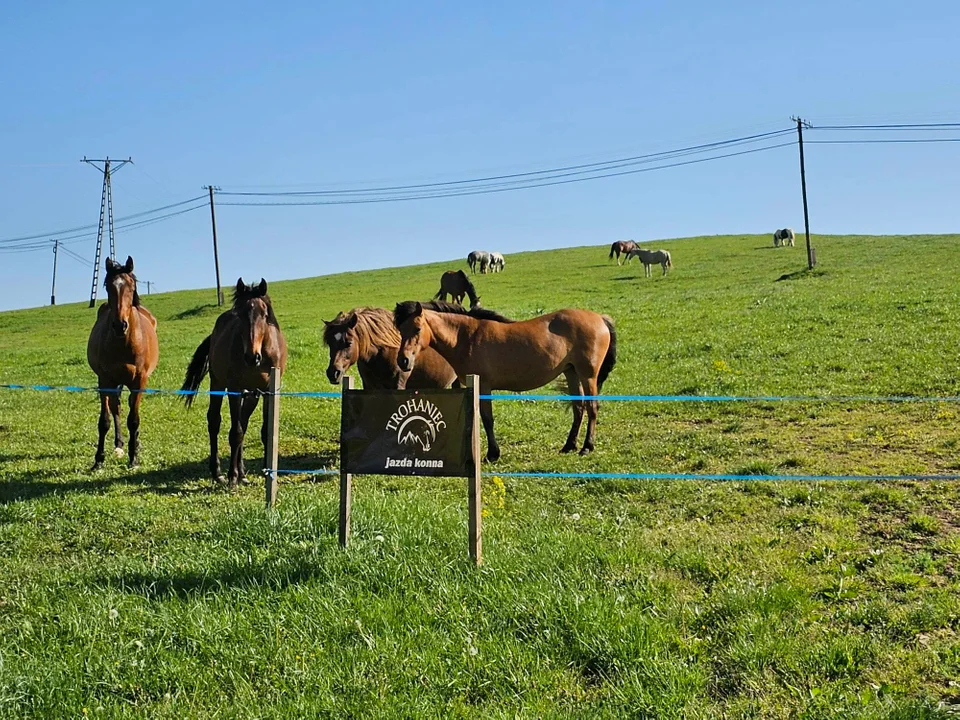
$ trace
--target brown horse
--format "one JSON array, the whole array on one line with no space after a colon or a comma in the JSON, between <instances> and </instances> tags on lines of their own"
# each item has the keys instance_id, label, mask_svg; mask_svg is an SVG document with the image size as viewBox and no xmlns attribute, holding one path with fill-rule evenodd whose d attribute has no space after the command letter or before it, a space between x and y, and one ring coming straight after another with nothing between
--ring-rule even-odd
<instances>
[{"instance_id":1,"label":"brown horse","mask_svg":"<svg viewBox=\"0 0 960 720\"><path fill-rule=\"evenodd\" d=\"M398 363L401 369L412 369L424 348L434 347L453 367L462 383L468 373L480 376L480 393L485 395L496 389L523 392L544 386L561 374L565 375L570 395L597 396L616 362L616 336L612 318L582 309L566 309L521 322L513 322L489 310L477 309L468 311L458 306L440 302L424 303L409 301L396 305L394 320L402 339ZM573 423L562 452L575 451L585 408L588 416L588 428L580 455L593 451L598 410L597 400L581 401L573 402ZM491 400L480 400L480 411L488 441L487 461L496 461L501 454L494 435Z\"/></svg>"},{"instance_id":2,"label":"brown horse","mask_svg":"<svg viewBox=\"0 0 960 720\"><path fill-rule=\"evenodd\" d=\"M93 469L99 469L103 466L105 438L109 428L108 409L113 418L116 455L123 456L123 440L120 428L120 393L124 385L130 389L129 412L127 423L129 435L129 465L134 468L139 462L139 411L141 399L149 377L157 366L159 354L155 317L141 303L137 290L133 258L129 256L123 266L108 257L105 262L106 274L104 283L107 293L107 302L100 306L95 323L88 339L87 356L90 367L97 376L100 395L99 439Z\"/></svg>"},{"instance_id":3,"label":"brown horse","mask_svg":"<svg viewBox=\"0 0 960 720\"><path fill-rule=\"evenodd\" d=\"M627 254L637 248L637 243L632 240L618 240L612 244L608 259L612 259L616 253L617 260L617 264L621 265L620 254Z\"/></svg>"},{"instance_id":4,"label":"brown horse","mask_svg":"<svg viewBox=\"0 0 960 720\"><path fill-rule=\"evenodd\" d=\"M400 342L400 336L393 324L393 314L384 308L359 307L338 315L331 321L324 321L323 341L329 347L330 360L326 373L330 383L337 384L352 365L356 364L365 389L398 389L445 388L458 383L454 369L437 353L430 349L421 356L415 368L408 372L401 372L396 363Z\"/></svg>"},{"instance_id":5,"label":"brown horse","mask_svg":"<svg viewBox=\"0 0 960 720\"><path fill-rule=\"evenodd\" d=\"M267 283L262 278L258 286L248 286L239 278L234 292L232 308L218 317L212 333L198 346L187 369L182 391L196 391L209 369L211 394L207 417L210 446L209 468L214 482L221 482L218 447L223 391L229 393L231 427L229 435L231 455L228 483L231 489L236 487L238 482L247 483L243 457L243 443L250 416L258 405L260 394L268 389L271 367L277 367L282 375L286 365L287 347L267 292ZM261 438L266 443L266 424L265 419L261 429ZM191 405L195 395L185 396L187 407Z\"/></svg>"},{"instance_id":6,"label":"brown horse","mask_svg":"<svg viewBox=\"0 0 960 720\"><path fill-rule=\"evenodd\" d=\"M461 270L455 271L446 271L441 277L440 291L433 298L445 301L448 293L456 303L461 304L465 295L470 297L471 304L471 308L479 307L480 303L480 299L477 294L474 286L465 273Z\"/></svg>"}]
</instances>

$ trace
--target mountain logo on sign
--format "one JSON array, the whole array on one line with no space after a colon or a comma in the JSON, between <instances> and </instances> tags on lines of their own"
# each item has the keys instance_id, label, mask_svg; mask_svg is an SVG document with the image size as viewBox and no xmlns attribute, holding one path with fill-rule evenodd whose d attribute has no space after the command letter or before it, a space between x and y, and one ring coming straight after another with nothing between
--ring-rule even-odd
<instances>
[{"instance_id":1,"label":"mountain logo on sign","mask_svg":"<svg viewBox=\"0 0 960 720\"><path fill-rule=\"evenodd\" d=\"M391 416L386 426L387 430L397 431L397 444L418 447L425 452L429 452L437 438L439 432L447 426L439 409L430 401L420 398L413 398L402 403Z\"/></svg>"}]
</instances>

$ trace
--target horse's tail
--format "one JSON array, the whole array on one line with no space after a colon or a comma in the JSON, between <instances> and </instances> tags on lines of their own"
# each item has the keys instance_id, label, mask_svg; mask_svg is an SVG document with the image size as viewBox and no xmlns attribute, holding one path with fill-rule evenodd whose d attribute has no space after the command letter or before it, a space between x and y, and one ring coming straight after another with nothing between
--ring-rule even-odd
<instances>
[{"instance_id":1,"label":"horse's tail","mask_svg":"<svg viewBox=\"0 0 960 720\"><path fill-rule=\"evenodd\" d=\"M199 387L203 379L206 375L209 369L209 354L212 336L207 336L197 348L188 366L184 382L181 391L190 391L191 393L183 396L186 406L190 407L196 396L195 392Z\"/></svg>"},{"instance_id":2,"label":"horse's tail","mask_svg":"<svg viewBox=\"0 0 960 720\"><path fill-rule=\"evenodd\" d=\"M433 296L433 299L437 300L444 299L443 297L444 295L444 291L442 285L439 291Z\"/></svg>"},{"instance_id":3,"label":"horse's tail","mask_svg":"<svg viewBox=\"0 0 960 720\"><path fill-rule=\"evenodd\" d=\"M611 249L609 254L608 259L613 259L617 244L615 241L611 246Z\"/></svg>"},{"instance_id":4,"label":"horse's tail","mask_svg":"<svg viewBox=\"0 0 960 720\"><path fill-rule=\"evenodd\" d=\"M601 390L605 381L614 368L616 362L617 340L613 319L606 315L602 315L603 322L607 326L610 336L610 342L607 351L600 368L598 376L598 394Z\"/></svg>"},{"instance_id":5,"label":"horse's tail","mask_svg":"<svg viewBox=\"0 0 960 720\"><path fill-rule=\"evenodd\" d=\"M669 251L664 251L666 255L667 262L667 266L671 268L673 267L672 262L671 253L670 255Z\"/></svg>"}]
</instances>

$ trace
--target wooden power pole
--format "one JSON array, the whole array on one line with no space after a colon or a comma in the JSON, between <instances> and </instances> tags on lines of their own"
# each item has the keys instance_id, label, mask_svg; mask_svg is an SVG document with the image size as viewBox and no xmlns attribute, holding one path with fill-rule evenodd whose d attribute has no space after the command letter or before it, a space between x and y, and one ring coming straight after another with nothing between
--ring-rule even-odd
<instances>
[{"instance_id":1,"label":"wooden power pole","mask_svg":"<svg viewBox=\"0 0 960 720\"><path fill-rule=\"evenodd\" d=\"M211 217L212 229L213 246L215 265L217 293L217 302L218 306L222 306L224 298L221 286L218 249L214 197L214 191L220 189L209 184L206 188L209 192L209 201Z\"/></svg>"},{"instance_id":2,"label":"wooden power pole","mask_svg":"<svg viewBox=\"0 0 960 720\"><path fill-rule=\"evenodd\" d=\"M805 164L804 160L803 137L802 132L804 128L812 128L811 124L798 117L793 118L797 125L802 195L808 265L808 269L812 269L816 263L815 250L811 247L810 236L808 208L805 177Z\"/></svg>"}]
</instances>

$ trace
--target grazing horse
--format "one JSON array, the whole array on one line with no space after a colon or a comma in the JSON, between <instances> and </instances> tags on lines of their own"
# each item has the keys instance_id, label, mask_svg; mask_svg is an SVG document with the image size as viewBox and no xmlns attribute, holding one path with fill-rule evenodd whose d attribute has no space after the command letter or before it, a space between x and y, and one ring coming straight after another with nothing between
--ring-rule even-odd
<instances>
[{"instance_id":1,"label":"grazing horse","mask_svg":"<svg viewBox=\"0 0 960 720\"><path fill-rule=\"evenodd\" d=\"M651 274L651 266L655 264L661 264L663 271L662 275L666 275L668 268L672 268L672 260L669 251L663 250L650 251L637 247L627 253L627 264L634 257L639 257L644 266L645 276L650 278Z\"/></svg>"},{"instance_id":2,"label":"grazing horse","mask_svg":"<svg viewBox=\"0 0 960 720\"><path fill-rule=\"evenodd\" d=\"M774 247L785 247L788 245L794 248L795 244L795 236L794 231L790 228L786 228L782 229L779 229L774 232L773 237Z\"/></svg>"},{"instance_id":3,"label":"grazing horse","mask_svg":"<svg viewBox=\"0 0 960 720\"><path fill-rule=\"evenodd\" d=\"M617 260L617 264L621 265L620 254L627 254L631 251L637 248L637 243L632 240L619 240L612 243L608 259L612 259L616 254Z\"/></svg>"},{"instance_id":4,"label":"grazing horse","mask_svg":"<svg viewBox=\"0 0 960 720\"><path fill-rule=\"evenodd\" d=\"M287 347L267 292L267 283L262 278L259 285L247 285L239 278L234 292L232 307L217 318L212 333L199 345L187 369L182 391L196 391L209 370L211 392L207 417L210 446L209 468L214 482L221 482L218 448L218 435L220 427L223 396L222 391L228 390L231 425L229 436L231 455L228 483L231 490L240 482L247 483L243 457L243 443L249 419L259 402L260 394L268 389L271 367L277 367L282 375L286 367ZM267 426L265 416L260 436L266 445ZM195 394L185 396L186 406L192 405Z\"/></svg>"},{"instance_id":5,"label":"grazing horse","mask_svg":"<svg viewBox=\"0 0 960 720\"><path fill-rule=\"evenodd\" d=\"M489 264L491 272L503 272L505 265L505 258L500 252L491 252Z\"/></svg>"},{"instance_id":6,"label":"grazing horse","mask_svg":"<svg viewBox=\"0 0 960 720\"><path fill-rule=\"evenodd\" d=\"M471 272L475 272L479 269L480 273L486 273L488 267L490 262L490 253L480 250L476 250L469 253L467 260Z\"/></svg>"},{"instance_id":7,"label":"grazing horse","mask_svg":"<svg viewBox=\"0 0 960 720\"><path fill-rule=\"evenodd\" d=\"M141 303L137 288L133 258L129 256L123 266L108 257L105 262L106 274L104 283L107 293L107 302L98 308L97 318L88 339L87 356L90 367L97 376L100 395L99 437L93 470L103 467L105 438L109 428L108 409L113 418L116 455L123 456L123 440L120 428L120 392L124 384L131 390L127 423L129 435L129 465L134 468L139 462L139 409L143 391L151 374L158 364L159 350L155 317Z\"/></svg>"},{"instance_id":8,"label":"grazing horse","mask_svg":"<svg viewBox=\"0 0 960 720\"><path fill-rule=\"evenodd\" d=\"M458 384L454 370L436 351L430 350L422 356L414 369L408 372L401 372L397 365L400 336L393 323L393 314L384 308L358 307L344 313L340 313L331 322L324 321L323 341L329 347L330 360L326 373L330 383L337 384L352 365L356 364L365 389L404 389L443 388Z\"/></svg>"},{"instance_id":9,"label":"grazing horse","mask_svg":"<svg viewBox=\"0 0 960 720\"><path fill-rule=\"evenodd\" d=\"M483 309L466 310L458 306L440 302L422 303L410 301L396 305L394 322L402 338L398 362L401 369L414 368L424 348L433 347L451 364L462 383L468 374L478 374L481 394L486 395L495 389L522 392L542 387L564 373L570 395L597 396L616 362L616 336L612 319L588 310L566 309L524 321L513 322L494 312ZM585 408L588 418L587 432L580 454L585 455L594 449L598 404L596 400L573 402L573 424L561 452L575 451ZM491 400L480 400L480 412L488 442L487 461L495 461L501 456L495 435Z\"/></svg>"},{"instance_id":10,"label":"grazing horse","mask_svg":"<svg viewBox=\"0 0 960 720\"><path fill-rule=\"evenodd\" d=\"M474 286L465 273L461 270L455 271L447 271L441 277L440 289L434 298L445 301L448 293L456 303L462 305L464 296L469 296L471 303L471 309L480 306L480 299L477 294Z\"/></svg>"}]
</instances>

